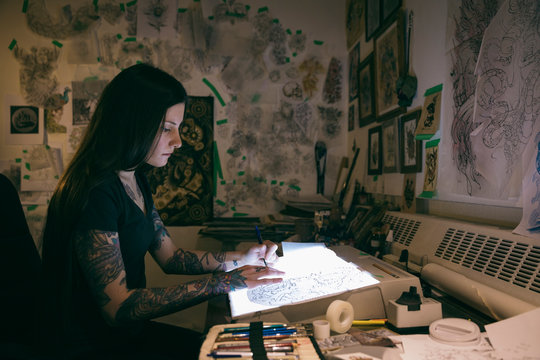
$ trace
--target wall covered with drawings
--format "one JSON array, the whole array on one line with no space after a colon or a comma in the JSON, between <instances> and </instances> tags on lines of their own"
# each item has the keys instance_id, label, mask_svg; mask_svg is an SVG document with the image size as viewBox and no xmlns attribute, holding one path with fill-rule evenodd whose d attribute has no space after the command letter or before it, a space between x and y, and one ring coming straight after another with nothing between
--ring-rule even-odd
<instances>
[{"instance_id":1,"label":"wall covered with drawings","mask_svg":"<svg viewBox=\"0 0 540 360\"><path fill-rule=\"evenodd\" d=\"M121 69L137 62L147 62L168 71L183 83L190 95L206 100L211 111L203 127L193 127L189 136L197 136L196 130L209 131L212 137L204 139L206 170L188 184L201 190L202 182L207 195L193 192L191 198L206 198L206 206L181 209L192 220L182 224L194 225L209 211L216 216L256 216L279 210L282 205L275 199L281 195L316 193L317 179L315 144L324 145L327 151L325 170L326 196L333 190L340 162L346 151L346 64L344 2L311 1L207 0L66 1L25 0L0 2L0 43L5 45L0 57L2 66L0 152L0 170L19 180L25 205L32 209L36 220L43 218L46 201L58 178L76 148L102 89ZM175 171L165 169L152 173L153 189L164 192L163 185ZM173 180L188 182L184 174ZM175 219L170 225L183 225ZM178 157L178 165L185 160Z\"/></svg>"}]
</instances>

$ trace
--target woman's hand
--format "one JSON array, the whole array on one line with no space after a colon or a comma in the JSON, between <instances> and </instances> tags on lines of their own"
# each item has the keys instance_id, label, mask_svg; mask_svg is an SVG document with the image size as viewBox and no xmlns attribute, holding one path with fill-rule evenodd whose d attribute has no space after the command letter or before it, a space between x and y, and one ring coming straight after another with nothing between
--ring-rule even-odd
<instances>
[{"instance_id":1,"label":"woman's hand","mask_svg":"<svg viewBox=\"0 0 540 360\"><path fill-rule=\"evenodd\" d=\"M244 264L253 265L264 265L263 258L268 266L276 263L278 261L278 257L276 253L278 246L274 243L268 240L264 240L263 244L258 244L251 247L245 252L242 261Z\"/></svg>"},{"instance_id":2,"label":"woman's hand","mask_svg":"<svg viewBox=\"0 0 540 360\"><path fill-rule=\"evenodd\" d=\"M270 267L249 265L246 265L231 271L214 275L216 279L220 284L219 288L225 288L230 284L230 291L245 288L252 288L263 285L275 284L281 282L283 279L276 276L284 275L285 273L279 270Z\"/></svg>"}]
</instances>

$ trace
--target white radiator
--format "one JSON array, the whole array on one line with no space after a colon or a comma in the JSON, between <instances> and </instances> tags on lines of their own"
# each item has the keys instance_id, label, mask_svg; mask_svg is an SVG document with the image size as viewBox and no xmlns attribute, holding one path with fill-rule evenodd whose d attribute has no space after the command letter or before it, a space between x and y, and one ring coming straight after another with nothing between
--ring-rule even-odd
<instances>
[{"instance_id":1,"label":"white radiator","mask_svg":"<svg viewBox=\"0 0 540 360\"><path fill-rule=\"evenodd\" d=\"M384 256L384 260L400 267L405 268L405 262L399 260L403 250L409 250L408 270L421 276L422 279L439 289L461 300L497 320L513 316L540 306L540 244L529 237L513 234L510 229L504 229L493 226L476 224L434 216L396 212L387 212L382 221L389 224L394 236L391 253Z\"/></svg>"}]
</instances>

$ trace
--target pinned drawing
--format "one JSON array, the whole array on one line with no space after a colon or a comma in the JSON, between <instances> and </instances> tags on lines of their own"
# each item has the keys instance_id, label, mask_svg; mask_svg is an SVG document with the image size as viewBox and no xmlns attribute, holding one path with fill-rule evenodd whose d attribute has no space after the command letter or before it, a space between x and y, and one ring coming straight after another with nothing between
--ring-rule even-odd
<instances>
[{"instance_id":1,"label":"pinned drawing","mask_svg":"<svg viewBox=\"0 0 540 360\"><path fill-rule=\"evenodd\" d=\"M343 79L342 68L342 64L340 60L334 57L332 57L329 64L326 78L323 89L323 97L326 102L330 104L336 103L340 101L342 96L342 85Z\"/></svg>"},{"instance_id":2,"label":"pinned drawing","mask_svg":"<svg viewBox=\"0 0 540 360\"><path fill-rule=\"evenodd\" d=\"M137 3L137 37L158 38L174 38L176 34L175 26L177 9L176 0L139 0Z\"/></svg>"},{"instance_id":3,"label":"pinned drawing","mask_svg":"<svg viewBox=\"0 0 540 360\"><path fill-rule=\"evenodd\" d=\"M87 81L72 81L73 97L73 125L87 125L94 111L100 96L108 81L104 80L91 80Z\"/></svg>"},{"instance_id":4,"label":"pinned drawing","mask_svg":"<svg viewBox=\"0 0 540 360\"><path fill-rule=\"evenodd\" d=\"M4 95L4 118L8 120L4 122L5 143L10 145L29 144L43 144L43 127L43 110L35 106L29 105L22 99L18 96L14 95Z\"/></svg>"},{"instance_id":5,"label":"pinned drawing","mask_svg":"<svg viewBox=\"0 0 540 360\"><path fill-rule=\"evenodd\" d=\"M439 162L438 158L439 150L438 146L440 139L436 139L426 143L426 151L424 179L423 190L421 197L427 197L432 198L436 190L437 184Z\"/></svg>"},{"instance_id":6,"label":"pinned drawing","mask_svg":"<svg viewBox=\"0 0 540 360\"><path fill-rule=\"evenodd\" d=\"M426 90L424 95L425 97L424 104L420 118L418 122L415 134L416 139L421 140L426 140L431 138L436 133L439 128L440 120L440 112L442 97L442 84L441 84Z\"/></svg>"}]
</instances>

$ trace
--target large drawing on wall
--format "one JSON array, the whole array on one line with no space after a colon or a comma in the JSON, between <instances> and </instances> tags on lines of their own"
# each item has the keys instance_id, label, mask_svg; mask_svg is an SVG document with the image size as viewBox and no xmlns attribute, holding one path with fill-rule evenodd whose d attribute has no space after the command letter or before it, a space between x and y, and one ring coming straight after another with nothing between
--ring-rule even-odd
<instances>
[{"instance_id":1,"label":"large drawing on wall","mask_svg":"<svg viewBox=\"0 0 540 360\"><path fill-rule=\"evenodd\" d=\"M170 158L166 166L152 169L147 175L152 191L155 205L165 225L170 226L177 226L200 225L212 217L213 169L213 97L196 97L190 96L183 122L180 129L182 144L181 148L177 149Z\"/></svg>"}]
</instances>

